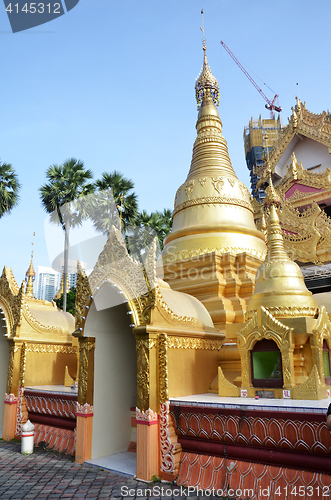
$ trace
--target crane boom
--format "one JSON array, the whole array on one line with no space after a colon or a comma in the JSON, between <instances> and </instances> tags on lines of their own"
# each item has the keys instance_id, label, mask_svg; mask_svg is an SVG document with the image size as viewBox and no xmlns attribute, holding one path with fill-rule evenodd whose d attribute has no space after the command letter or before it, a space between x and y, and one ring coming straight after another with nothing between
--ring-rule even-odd
<instances>
[{"instance_id":1,"label":"crane boom","mask_svg":"<svg viewBox=\"0 0 331 500\"><path fill-rule=\"evenodd\" d=\"M279 112L283 111L281 107L275 105L276 99L279 97L276 93L272 101L271 102L268 98L250 75L235 56L223 41L219 42L239 67L245 75L257 90L267 103L265 107L273 113L274 110L278 112Z\"/></svg>"}]
</instances>

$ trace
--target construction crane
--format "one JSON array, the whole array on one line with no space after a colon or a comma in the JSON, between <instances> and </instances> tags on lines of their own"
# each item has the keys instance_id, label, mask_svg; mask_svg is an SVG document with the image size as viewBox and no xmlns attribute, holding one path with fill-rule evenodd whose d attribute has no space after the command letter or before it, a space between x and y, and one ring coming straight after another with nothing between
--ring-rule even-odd
<instances>
[{"instance_id":1,"label":"construction crane","mask_svg":"<svg viewBox=\"0 0 331 500\"><path fill-rule=\"evenodd\" d=\"M275 105L276 101L279 96L276 93L272 101L267 98L267 97L262 90L257 84L246 70L235 56L223 41L220 42L220 43L243 72L249 80L257 90L267 103L265 106L270 112L272 118L276 117L275 116L274 111L280 112L282 111L282 107Z\"/></svg>"}]
</instances>

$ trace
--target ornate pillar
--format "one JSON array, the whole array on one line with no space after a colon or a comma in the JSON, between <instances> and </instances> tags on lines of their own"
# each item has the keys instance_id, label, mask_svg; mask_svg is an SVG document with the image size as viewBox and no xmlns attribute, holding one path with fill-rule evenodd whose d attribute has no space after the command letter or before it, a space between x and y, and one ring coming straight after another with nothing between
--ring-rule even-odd
<instances>
[{"instance_id":1,"label":"ornate pillar","mask_svg":"<svg viewBox=\"0 0 331 500\"><path fill-rule=\"evenodd\" d=\"M153 475L158 476L160 471L159 426L158 411L159 404L158 389L158 337L156 333L147 334L147 333L142 334L136 333L136 339L137 361L137 404L136 413L137 435L137 478L149 481Z\"/></svg>"},{"instance_id":2,"label":"ornate pillar","mask_svg":"<svg viewBox=\"0 0 331 500\"><path fill-rule=\"evenodd\" d=\"M90 337L83 337L79 337L79 359L78 382L78 399L76 415L76 443L75 462L82 463L91 458L92 442L93 408L94 367L94 357L95 339Z\"/></svg>"},{"instance_id":3,"label":"ornate pillar","mask_svg":"<svg viewBox=\"0 0 331 500\"><path fill-rule=\"evenodd\" d=\"M21 415L17 411L18 404L20 379L24 378L24 371L21 377L21 360L22 344L15 343L13 339L8 339L9 347L9 359L7 377L7 383L4 403L5 403L4 415L3 432L2 436L4 440L9 441L15 437L17 421L17 417Z\"/></svg>"},{"instance_id":4,"label":"ornate pillar","mask_svg":"<svg viewBox=\"0 0 331 500\"><path fill-rule=\"evenodd\" d=\"M281 347L282 364L283 376L283 389L292 389L295 385L294 362L293 356L294 346L292 343L290 347Z\"/></svg>"},{"instance_id":5,"label":"ornate pillar","mask_svg":"<svg viewBox=\"0 0 331 500\"><path fill-rule=\"evenodd\" d=\"M159 423L158 414L150 409L140 412L138 408L136 408L137 440L137 479L141 479L146 481L150 481L153 475L159 476L160 467L159 444Z\"/></svg>"}]
</instances>

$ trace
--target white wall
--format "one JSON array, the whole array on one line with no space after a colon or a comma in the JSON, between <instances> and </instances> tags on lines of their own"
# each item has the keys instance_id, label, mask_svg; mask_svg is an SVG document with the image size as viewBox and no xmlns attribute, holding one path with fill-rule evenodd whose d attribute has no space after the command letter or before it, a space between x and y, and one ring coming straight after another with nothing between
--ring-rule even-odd
<instances>
[{"instance_id":1,"label":"white wall","mask_svg":"<svg viewBox=\"0 0 331 500\"><path fill-rule=\"evenodd\" d=\"M135 343L135 339L130 326L131 318L127 313L127 307L124 303L105 309L96 310L95 303L93 303L87 317L84 336L95 337L94 398L94 408L92 446L92 459L94 459L127 450L131 437L131 422L130 407L136 407L136 375L137 369ZM101 298L106 298L111 303L116 303L115 296L119 297L117 292L109 286L105 286L98 294L99 301L104 302Z\"/></svg>"},{"instance_id":2,"label":"white wall","mask_svg":"<svg viewBox=\"0 0 331 500\"><path fill-rule=\"evenodd\" d=\"M327 167L331 169L331 156L328 152L328 148L324 145L317 142L309 138L304 137L303 140L298 139L295 144L295 145L291 151L286 151L283 156L283 157L279 163L283 164L281 175L285 177L287 170L287 166L291 164L291 153L294 152L299 163L301 162L305 169L321 164L321 167L313 170L314 173L323 172Z\"/></svg>"}]
</instances>

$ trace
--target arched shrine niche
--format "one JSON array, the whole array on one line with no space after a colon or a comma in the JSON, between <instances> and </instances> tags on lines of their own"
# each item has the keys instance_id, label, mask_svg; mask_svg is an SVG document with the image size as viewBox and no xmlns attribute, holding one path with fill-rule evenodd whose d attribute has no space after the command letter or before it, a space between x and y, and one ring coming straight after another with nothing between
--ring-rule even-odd
<instances>
[{"instance_id":1,"label":"arched shrine niche","mask_svg":"<svg viewBox=\"0 0 331 500\"><path fill-rule=\"evenodd\" d=\"M94 359L94 378L92 448L92 459L117 453L127 451L131 437L131 417L130 408L136 406L137 364L135 338L130 325L133 320L122 291L117 287L107 283L97 293L90 307L86 320L83 336L95 338Z\"/></svg>"},{"instance_id":2,"label":"arched shrine niche","mask_svg":"<svg viewBox=\"0 0 331 500\"><path fill-rule=\"evenodd\" d=\"M251 351L251 367L252 375L251 373L253 387L260 388L281 388L283 385L283 374L281 353L275 341L271 339L264 339L257 341Z\"/></svg>"}]
</instances>

